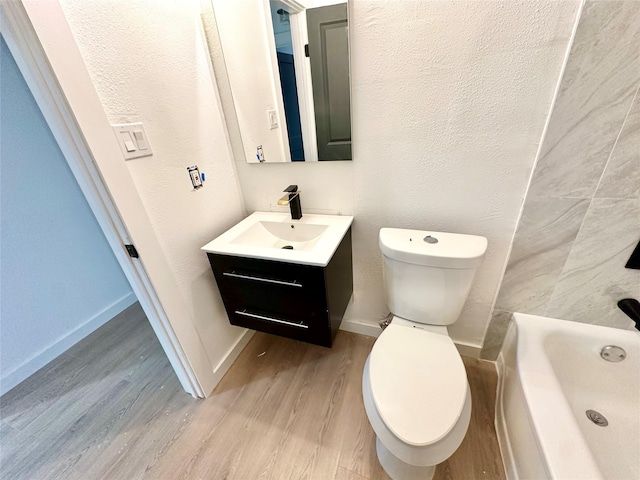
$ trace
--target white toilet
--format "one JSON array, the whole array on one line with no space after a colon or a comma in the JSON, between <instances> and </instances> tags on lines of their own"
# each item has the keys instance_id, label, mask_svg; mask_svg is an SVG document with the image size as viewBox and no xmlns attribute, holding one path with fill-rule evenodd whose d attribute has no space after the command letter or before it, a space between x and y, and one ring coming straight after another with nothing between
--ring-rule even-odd
<instances>
[{"instance_id":1,"label":"white toilet","mask_svg":"<svg viewBox=\"0 0 640 480\"><path fill-rule=\"evenodd\" d=\"M468 428L471 411L471 397L463 362L445 327L457 320L468 295L476 269L482 262L487 246L487 239L479 236L402 229L382 228L379 237L379 245L383 255L383 278L386 302L394 317L391 323L378 337L366 362L363 377L363 395L366 412L377 437L377 454L382 467L395 480L431 479L437 465L451 456L460 445Z\"/></svg>"}]
</instances>

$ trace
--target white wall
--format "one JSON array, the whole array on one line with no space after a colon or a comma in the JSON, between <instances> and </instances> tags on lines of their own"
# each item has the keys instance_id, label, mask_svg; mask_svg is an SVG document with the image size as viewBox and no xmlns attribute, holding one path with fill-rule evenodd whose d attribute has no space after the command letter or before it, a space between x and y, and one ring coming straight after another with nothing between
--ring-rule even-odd
<instances>
[{"instance_id":1,"label":"white wall","mask_svg":"<svg viewBox=\"0 0 640 480\"><path fill-rule=\"evenodd\" d=\"M102 105L111 123L143 122L154 155L126 163L179 289L177 293L188 307L183 318L171 318L171 322L193 322L208 356L206 360L214 372L245 331L229 325L206 256L199 248L242 218L244 208L218 105L217 94L203 37L197 1L114 0L107 2L87 2L80 0L64 0L62 6ZM205 187L193 192L186 167L197 164L206 175Z\"/></svg>"},{"instance_id":2,"label":"white wall","mask_svg":"<svg viewBox=\"0 0 640 480\"><path fill-rule=\"evenodd\" d=\"M1 153L1 223L0 352L0 394L3 394L133 303L136 299L102 232L5 43L0 39L1 76L0 81L2 104L0 111Z\"/></svg>"},{"instance_id":3,"label":"white wall","mask_svg":"<svg viewBox=\"0 0 640 480\"><path fill-rule=\"evenodd\" d=\"M545 122L577 12L578 0L559 2L470 1L466 2L353 0L349 4L350 23L353 141L354 161L295 165L247 165L242 158L235 158L247 210L281 210L275 203L282 189L293 182L302 189L303 212L354 214L354 300L344 320L372 325L389 313L382 301L381 264L377 243L377 231L383 226L430 229L485 235L490 246L460 320L449 330L458 343L481 346ZM237 143L234 130L230 128L231 141Z\"/></svg>"}]
</instances>

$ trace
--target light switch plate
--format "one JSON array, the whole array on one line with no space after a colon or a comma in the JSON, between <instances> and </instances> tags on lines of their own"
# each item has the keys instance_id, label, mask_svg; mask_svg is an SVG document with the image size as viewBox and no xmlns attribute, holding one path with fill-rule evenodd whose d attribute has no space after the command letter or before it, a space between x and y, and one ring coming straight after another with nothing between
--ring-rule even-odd
<instances>
[{"instance_id":1,"label":"light switch plate","mask_svg":"<svg viewBox=\"0 0 640 480\"><path fill-rule=\"evenodd\" d=\"M270 109L271 110L267 110L267 114L268 118L269 126L270 129L275 129L279 127L279 126L278 118L276 110Z\"/></svg>"},{"instance_id":2,"label":"light switch plate","mask_svg":"<svg viewBox=\"0 0 640 480\"><path fill-rule=\"evenodd\" d=\"M151 147L142 123L133 123L129 124L120 124L112 125L122 153L126 160L152 155Z\"/></svg>"}]
</instances>

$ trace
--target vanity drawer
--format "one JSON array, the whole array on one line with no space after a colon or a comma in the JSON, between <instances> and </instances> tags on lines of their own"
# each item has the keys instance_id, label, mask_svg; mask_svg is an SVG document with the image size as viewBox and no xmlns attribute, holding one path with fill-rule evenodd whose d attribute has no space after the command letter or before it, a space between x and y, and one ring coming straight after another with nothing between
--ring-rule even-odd
<instances>
[{"instance_id":1,"label":"vanity drawer","mask_svg":"<svg viewBox=\"0 0 640 480\"><path fill-rule=\"evenodd\" d=\"M227 313L231 324L268 333L326 346L331 346L332 336L326 312L308 310L306 314L301 316L287 315L280 312L265 311L257 307L246 306L245 308L239 308Z\"/></svg>"},{"instance_id":2,"label":"vanity drawer","mask_svg":"<svg viewBox=\"0 0 640 480\"><path fill-rule=\"evenodd\" d=\"M310 306L321 306L326 303L324 288L324 273L321 267L298 265L282 262L278 262L221 255L208 254L215 277L223 297L235 304L258 306L263 305L266 310L279 311L292 314L301 313Z\"/></svg>"}]
</instances>

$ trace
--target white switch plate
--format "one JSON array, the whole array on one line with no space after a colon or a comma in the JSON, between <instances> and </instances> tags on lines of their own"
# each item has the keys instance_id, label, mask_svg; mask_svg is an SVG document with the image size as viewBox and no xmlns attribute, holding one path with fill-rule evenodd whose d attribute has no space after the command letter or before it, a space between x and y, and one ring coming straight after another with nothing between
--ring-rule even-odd
<instances>
[{"instance_id":1,"label":"white switch plate","mask_svg":"<svg viewBox=\"0 0 640 480\"><path fill-rule=\"evenodd\" d=\"M270 129L275 129L279 127L278 117L277 114L276 110L270 109L272 110L267 110L267 113L269 125Z\"/></svg>"},{"instance_id":2,"label":"white switch plate","mask_svg":"<svg viewBox=\"0 0 640 480\"><path fill-rule=\"evenodd\" d=\"M123 124L111 125L114 131L123 155L126 160L152 155L151 147L142 123L132 123L130 124Z\"/></svg>"}]
</instances>

